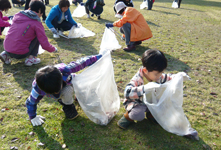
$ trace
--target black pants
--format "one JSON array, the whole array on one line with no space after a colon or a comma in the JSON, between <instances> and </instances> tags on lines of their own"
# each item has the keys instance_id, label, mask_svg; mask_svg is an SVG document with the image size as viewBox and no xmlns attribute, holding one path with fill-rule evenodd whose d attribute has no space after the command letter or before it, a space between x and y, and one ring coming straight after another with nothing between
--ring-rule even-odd
<instances>
[{"instance_id":1,"label":"black pants","mask_svg":"<svg viewBox=\"0 0 221 150\"><path fill-rule=\"evenodd\" d=\"M178 3L178 8L180 8L180 5L182 0L175 0L173 1Z\"/></svg>"},{"instance_id":2,"label":"black pants","mask_svg":"<svg viewBox=\"0 0 221 150\"><path fill-rule=\"evenodd\" d=\"M25 4L25 0L21 0L21 2L16 0L12 0L13 5L14 4L18 4L22 5Z\"/></svg>"},{"instance_id":3,"label":"black pants","mask_svg":"<svg viewBox=\"0 0 221 150\"><path fill-rule=\"evenodd\" d=\"M52 21L51 23L54 27L56 29L66 31L70 30L72 27L74 25L69 22L65 20L61 23L59 25L58 21L58 17L55 17Z\"/></svg>"},{"instance_id":4,"label":"black pants","mask_svg":"<svg viewBox=\"0 0 221 150\"><path fill-rule=\"evenodd\" d=\"M32 40L29 46L29 52L25 54L21 55L10 53L6 51L6 52L10 57L18 59L22 59L27 57L31 55L35 57L37 56L39 47L39 42L37 38L36 36L36 38Z\"/></svg>"}]
</instances>

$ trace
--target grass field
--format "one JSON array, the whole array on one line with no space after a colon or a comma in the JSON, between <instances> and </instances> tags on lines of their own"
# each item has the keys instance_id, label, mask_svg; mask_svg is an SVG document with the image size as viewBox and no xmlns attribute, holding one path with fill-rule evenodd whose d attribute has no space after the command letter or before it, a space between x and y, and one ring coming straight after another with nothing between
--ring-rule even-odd
<instances>
[{"instance_id":1,"label":"grass field","mask_svg":"<svg viewBox=\"0 0 221 150\"><path fill-rule=\"evenodd\" d=\"M32 127L26 112L25 102L31 91L31 86L36 70L41 67L50 64L58 64L57 56L53 53L45 52L38 57L43 61L39 64L31 67L25 67L24 60L13 60L12 65L6 65L0 62L0 137L0 150L8 150L14 146L21 150L36 149L46 149L50 150L69 149L69 150L80 149L94 150L101 149L135 149L139 150L148 149L183 149L191 150L214 149L221 149L221 97L220 93L221 89L221 0L188 0L182 1L181 8L177 9L171 8L172 0L156 0L151 11L147 10L140 10L139 7L142 1L133 0L136 9L142 13L152 30L153 36L150 40L144 41L142 45L137 47L136 51L128 53L120 49L113 52L112 55L115 74L115 79L121 99L123 99L123 92L126 85L137 71L141 64L140 58L143 52L150 48L155 48L164 52L168 60L168 67L165 73L176 73L184 70L193 79L184 83L184 98L183 109L192 127L198 131L200 137L199 141L195 141L169 133L159 126L152 123L146 119L142 122L138 122L132 125L126 130L121 130L116 124L125 111L122 105L120 110L110 123L106 126L97 125L88 119L77 102L76 107L80 115L74 120L70 121L66 119L62 110L61 105L54 100L49 98L44 98L38 105L37 113L47 118L44 125L37 127ZM117 20L114 16L113 6L114 0L110 1L106 0L103 12L99 21L96 17L89 19L85 16L81 18L73 18L76 22L80 23L86 28L96 33L93 37L74 39L53 39L52 34L44 23L46 34L51 44L55 45L58 49L61 60L66 63L87 55L98 54L100 45L105 26L105 22L113 22ZM23 7L14 7L9 10L7 15L12 15L25 8ZM50 4L46 8L47 15L52 6L56 5L59 1L50 0ZM0 52L4 51L2 41L0 44ZM77 6L70 5L71 13ZM124 47L125 43L119 39L119 43ZM0 39L4 40L4 35Z\"/></svg>"}]
</instances>

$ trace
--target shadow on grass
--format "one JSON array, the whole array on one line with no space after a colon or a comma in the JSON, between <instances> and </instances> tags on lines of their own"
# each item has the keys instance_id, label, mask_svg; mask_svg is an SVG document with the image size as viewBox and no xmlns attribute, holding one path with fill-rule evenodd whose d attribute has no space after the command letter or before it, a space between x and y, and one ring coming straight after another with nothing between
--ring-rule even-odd
<instances>
[{"instance_id":1,"label":"shadow on grass","mask_svg":"<svg viewBox=\"0 0 221 150\"><path fill-rule=\"evenodd\" d=\"M137 144L147 146L148 148L159 149L187 149L185 150L194 149L210 149L212 148L208 145L200 138L199 141L190 139L180 136L170 133L166 131L158 124L152 122L147 119L144 119L143 121L132 124L128 129L129 130L133 130L134 133L137 133L132 137L135 139L137 138L138 140L138 136L142 136L142 141L137 141Z\"/></svg>"},{"instance_id":2,"label":"shadow on grass","mask_svg":"<svg viewBox=\"0 0 221 150\"><path fill-rule=\"evenodd\" d=\"M50 150L58 150L62 149L62 147L60 143L51 137L47 134L42 126L36 126L38 127L33 127L33 131L37 134L38 138L39 139L41 143L46 144L42 147L49 149Z\"/></svg>"}]
</instances>

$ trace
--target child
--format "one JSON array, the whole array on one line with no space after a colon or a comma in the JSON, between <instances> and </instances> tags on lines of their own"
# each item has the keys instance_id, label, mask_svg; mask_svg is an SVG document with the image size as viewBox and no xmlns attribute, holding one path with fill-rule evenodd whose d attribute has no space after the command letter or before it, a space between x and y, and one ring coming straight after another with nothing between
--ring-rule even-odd
<instances>
[{"instance_id":1,"label":"child","mask_svg":"<svg viewBox=\"0 0 221 150\"><path fill-rule=\"evenodd\" d=\"M107 23L106 26L107 28L117 26L115 27L120 27L120 32L124 34L127 47L122 50L124 50L128 52L135 50L136 46L141 44L142 42L140 41L146 40L152 37L152 33L145 19L141 13L134 8L132 7L128 7L122 2L118 2L115 6L117 13L123 16L122 18L117 21L113 23Z\"/></svg>"},{"instance_id":2,"label":"child","mask_svg":"<svg viewBox=\"0 0 221 150\"><path fill-rule=\"evenodd\" d=\"M151 10L153 5L153 4L155 0L144 0L145 3L146 1L148 8L146 9Z\"/></svg>"},{"instance_id":3,"label":"child","mask_svg":"<svg viewBox=\"0 0 221 150\"><path fill-rule=\"evenodd\" d=\"M79 4L83 2L83 0L73 0L72 3L76 5L74 6L77 6L78 2Z\"/></svg>"},{"instance_id":4,"label":"child","mask_svg":"<svg viewBox=\"0 0 221 150\"><path fill-rule=\"evenodd\" d=\"M143 65L127 85L124 92L125 99L123 103L124 107L125 105L126 112L123 116L117 123L119 127L124 129L128 128L128 126L134 122L134 120L141 121L145 118L145 114L146 112L146 117L150 120L156 123L157 123L146 106L143 101L143 96L148 88L147 82L151 82L153 81L162 84L172 79L172 77L168 74L163 74L163 71L166 69L167 65L167 60L162 52L158 50L154 50L150 49L144 52L141 61L142 59L142 65ZM186 137L190 137L190 139L192 135L185 135ZM197 132L194 133L197 134L192 136L198 136Z\"/></svg>"},{"instance_id":5,"label":"child","mask_svg":"<svg viewBox=\"0 0 221 150\"><path fill-rule=\"evenodd\" d=\"M131 0L116 0L114 4L114 10L116 14L116 12L115 5L119 2L124 2L124 4L128 7L134 7L133 1Z\"/></svg>"},{"instance_id":6,"label":"child","mask_svg":"<svg viewBox=\"0 0 221 150\"><path fill-rule=\"evenodd\" d=\"M26 0L25 3L25 9L23 10L25 10L29 9L29 5L31 1L35 1L33 0ZM42 16L42 22L45 22L46 18L46 14L45 13L46 10L45 10ZM42 0L38 0L36 1L40 1ZM45 4L46 6L46 3Z\"/></svg>"},{"instance_id":7,"label":"child","mask_svg":"<svg viewBox=\"0 0 221 150\"><path fill-rule=\"evenodd\" d=\"M34 1L30 3L30 7L29 10L21 11L14 16L13 19L13 23L10 28L7 35L6 36L4 42L4 47L5 51L3 51L0 55L0 59L6 64L10 64L11 62L11 57L14 58L19 59L26 58L25 63L26 66L31 66L31 65L40 63L40 59L35 57L38 55L39 43L41 44L42 48L48 51L48 52L52 52L57 51L57 48L56 48L49 43L47 37L46 37L44 28L40 20L40 18L45 10L45 5L40 1Z\"/></svg>"},{"instance_id":8,"label":"child","mask_svg":"<svg viewBox=\"0 0 221 150\"><path fill-rule=\"evenodd\" d=\"M8 22L9 18L5 16L4 17L2 13L3 11L7 12L9 8L10 10L11 6L11 5L9 1L7 0L0 0L0 35L2 35L2 30L3 32L4 28L10 26L10 23ZM1 39L0 41L1 43Z\"/></svg>"},{"instance_id":9,"label":"child","mask_svg":"<svg viewBox=\"0 0 221 150\"><path fill-rule=\"evenodd\" d=\"M55 38L59 38L60 37L59 34L62 34L62 29L63 31L67 31L69 30L74 26L78 27L77 26L77 24L73 19L71 15L70 8L69 10L70 5L69 0L60 0L58 5L54 6L50 11L47 18L46 19L46 24L53 34L54 39ZM58 29L59 31L59 32L57 31Z\"/></svg>"},{"instance_id":10,"label":"child","mask_svg":"<svg viewBox=\"0 0 221 150\"><path fill-rule=\"evenodd\" d=\"M74 78L76 74L70 74L76 72L86 67L91 65L96 62L96 61L102 57L102 55L96 55L94 56L86 57L76 61L77 62L72 62L67 65L63 64L65 63L58 64L54 66L46 66L38 70L35 75L35 79L33 82L32 86L33 88L30 95L26 101L27 111L32 124L36 126L40 125L45 122L41 119L45 117L43 117L36 114L37 106L37 105L42 98L46 95L47 97L51 97L57 99L59 99L58 102L63 105L63 110L67 119L75 119L78 115L78 114L73 103L73 91L74 93L73 87L71 83L72 78Z\"/></svg>"},{"instance_id":11,"label":"child","mask_svg":"<svg viewBox=\"0 0 221 150\"><path fill-rule=\"evenodd\" d=\"M97 3L97 0L87 0L87 2L83 5L85 5L85 9L87 14L87 17L90 18L90 12L88 11L91 11L92 12L91 17L95 16L94 15L94 13L97 17L97 19L101 19L100 16L103 11L103 6ZM83 4L82 2L81 5Z\"/></svg>"}]
</instances>

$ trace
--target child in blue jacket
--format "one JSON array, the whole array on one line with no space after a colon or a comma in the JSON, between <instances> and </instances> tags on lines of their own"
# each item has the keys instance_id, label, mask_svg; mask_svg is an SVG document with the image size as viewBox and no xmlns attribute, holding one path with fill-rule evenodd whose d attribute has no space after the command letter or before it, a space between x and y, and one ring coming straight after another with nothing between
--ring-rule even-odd
<instances>
[{"instance_id":1,"label":"child in blue jacket","mask_svg":"<svg viewBox=\"0 0 221 150\"><path fill-rule=\"evenodd\" d=\"M50 11L47 17L45 22L46 24L53 34L54 39L55 38L59 38L59 31L61 35L62 30L63 31L67 31L69 30L74 26L78 27L77 26L77 24L73 19L69 8L70 6L70 2L67 0L60 0L58 5L54 6Z\"/></svg>"}]
</instances>

